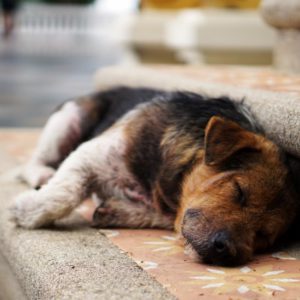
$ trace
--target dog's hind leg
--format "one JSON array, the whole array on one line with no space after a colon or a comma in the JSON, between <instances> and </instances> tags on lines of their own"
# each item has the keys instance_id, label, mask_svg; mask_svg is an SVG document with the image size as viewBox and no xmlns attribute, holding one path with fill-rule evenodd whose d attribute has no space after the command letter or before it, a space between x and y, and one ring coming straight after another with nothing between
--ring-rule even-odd
<instances>
[{"instance_id":1,"label":"dog's hind leg","mask_svg":"<svg viewBox=\"0 0 300 300\"><path fill-rule=\"evenodd\" d=\"M40 190L32 190L25 192L16 198L14 205L11 210L13 219L18 225L28 228L38 228L52 223L56 220L66 216L86 198L93 192L101 188L102 185L111 180L114 175L114 168L111 164L111 160L119 166L122 162L117 160L122 158L124 151L124 135L122 130L122 126L116 126L97 137L86 142L81 145L67 157L47 184L43 185Z\"/></svg>"},{"instance_id":2,"label":"dog's hind leg","mask_svg":"<svg viewBox=\"0 0 300 300\"><path fill-rule=\"evenodd\" d=\"M99 93L93 95L79 98L73 101L69 101L63 104L49 119L43 131L37 146L29 162L24 168L22 174L23 179L33 188L37 188L44 184L52 177L60 163L83 141L84 141L99 122L105 110L106 103L101 101Z\"/></svg>"}]
</instances>

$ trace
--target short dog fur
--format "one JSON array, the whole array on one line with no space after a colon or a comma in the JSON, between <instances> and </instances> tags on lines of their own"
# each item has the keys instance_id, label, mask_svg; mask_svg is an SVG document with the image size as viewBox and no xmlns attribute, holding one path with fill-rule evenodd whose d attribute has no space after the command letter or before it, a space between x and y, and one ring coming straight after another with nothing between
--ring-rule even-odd
<instances>
[{"instance_id":1,"label":"short dog fur","mask_svg":"<svg viewBox=\"0 0 300 300\"><path fill-rule=\"evenodd\" d=\"M92 196L98 198L99 206L94 215L94 223L101 227L122 227L143 228L147 227L174 228L192 254L206 263L226 265L242 264L251 259L254 252L268 248L286 231L299 212L299 177L295 176L299 166L292 157L283 152L277 145L265 136L260 126L243 102L235 102L226 97L211 98L188 92L169 92L144 88L137 89L120 87L64 103L49 119L34 154L24 170L23 177L34 188L42 187L38 190L30 190L18 196L12 208L13 219L20 226L27 228L40 228L66 216L86 198Z\"/></svg>"}]
</instances>

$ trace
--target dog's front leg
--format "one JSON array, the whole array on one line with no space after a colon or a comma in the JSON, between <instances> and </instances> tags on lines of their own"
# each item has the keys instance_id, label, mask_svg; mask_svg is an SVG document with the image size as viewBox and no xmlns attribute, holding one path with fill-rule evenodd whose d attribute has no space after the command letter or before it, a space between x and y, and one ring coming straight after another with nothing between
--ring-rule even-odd
<instances>
[{"instance_id":1,"label":"dog's front leg","mask_svg":"<svg viewBox=\"0 0 300 300\"><path fill-rule=\"evenodd\" d=\"M27 228L36 228L51 224L52 222L69 214L90 192L91 184L97 180L97 174L103 172L101 160L99 158L101 151L101 138L97 138L83 144L66 159L52 179L44 186L39 190L31 190L24 193L17 197L12 208L13 218L18 225Z\"/></svg>"}]
</instances>

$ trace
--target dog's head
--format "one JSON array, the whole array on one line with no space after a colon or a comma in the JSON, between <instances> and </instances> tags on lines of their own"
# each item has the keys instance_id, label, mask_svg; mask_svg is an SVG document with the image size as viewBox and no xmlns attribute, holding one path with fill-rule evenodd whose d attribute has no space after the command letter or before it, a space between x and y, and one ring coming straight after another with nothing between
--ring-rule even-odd
<instances>
[{"instance_id":1,"label":"dog's head","mask_svg":"<svg viewBox=\"0 0 300 300\"><path fill-rule=\"evenodd\" d=\"M205 141L203 159L197 164L186 178L183 185L181 206L177 216L176 225L189 246L203 262L224 265L242 264L249 260L254 252L270 247L274 242L287 228L296 215L297 201L295 193L288 169L285 165L281 151L274 143L262 136L246 130L234 122L217 117L212 117L205 130Z\"/></svg>"}]
</instances>

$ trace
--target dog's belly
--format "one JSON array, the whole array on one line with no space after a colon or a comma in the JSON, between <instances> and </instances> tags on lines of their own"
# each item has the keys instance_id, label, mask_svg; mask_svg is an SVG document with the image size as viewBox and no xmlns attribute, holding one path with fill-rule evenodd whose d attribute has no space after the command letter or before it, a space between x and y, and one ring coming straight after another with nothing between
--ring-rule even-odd
<instances>
[{"instance_id":1,"label":"dog's belly","mask_svg":"<svg viewBox=\"0 0 300 300\"><path fill-rule=\"evenodd\" d=\"M111 170L110 176L106 179L105 183L101 183L97 188L95 192L100 199L104 201L112 198L120 200L128 200L132 201L143 202L144 204L151 205L152 203L151 197L147 194L139 183L133 177L130 173L125 171L122 166L118 165L119 166L113 165L109 166Z\"/></svg>"},{"instance_id":2,"label":"dog's belly","mask_svg":"<svg viewBox=\"0 0 300 300\"><path fill-rule=\"evenodd\" d=\"M94 171L98 179L96 186L93 190L101 200L105 201L105 200L113 198L120 200L128 200L142 202L148 205L152 204L151 197L142 186L126 166L125 157L127 142L126 136L124 132L126 122L122 121L117 124L96 138L98 140L97 147L99 147L100 165L96 166Z\"/></svg>"}]
</instances>

